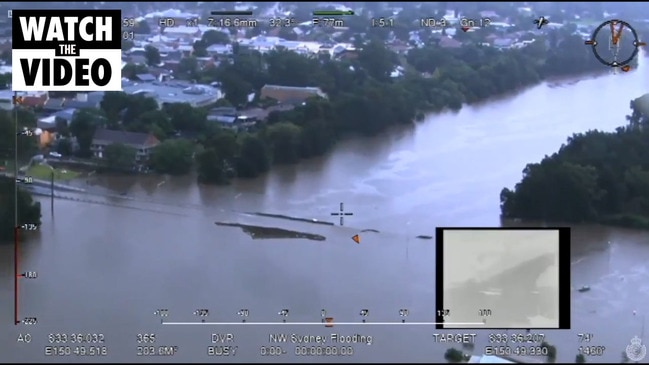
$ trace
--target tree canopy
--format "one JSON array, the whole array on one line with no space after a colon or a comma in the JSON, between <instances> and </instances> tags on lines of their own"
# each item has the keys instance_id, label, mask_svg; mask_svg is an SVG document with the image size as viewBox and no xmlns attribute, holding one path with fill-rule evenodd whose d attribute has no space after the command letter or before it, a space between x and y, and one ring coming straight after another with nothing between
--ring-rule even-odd
<instances>
[{"instance_id":1,"label":"tree canopy","mask_svg":"<svg viewBox=\"0 0 649 365\"><path fill-rule=\"evenodd\" d=\"M523 171L523 179L511 190L505 187L501 193L501 208L503 217L562 222L597 222L648 228L649 224L649 127L649 119L643 108L649 98L649 94L631 102L632 113L628 118L628 125L619 128L614 132L605 132L594 130L574 135L555 153L544 158L541 162L528 164Z\"/></svg>"}]
</instances>

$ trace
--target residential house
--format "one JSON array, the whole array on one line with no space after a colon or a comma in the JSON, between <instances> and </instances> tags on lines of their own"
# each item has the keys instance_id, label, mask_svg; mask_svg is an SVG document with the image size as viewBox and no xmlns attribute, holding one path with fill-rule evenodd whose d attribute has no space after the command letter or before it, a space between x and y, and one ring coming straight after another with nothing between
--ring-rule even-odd
<instances>
[{"instance_id":1,"label":"residential house","mask_svg":"<svg viewBox=\"0 0 649 365\"><path fill-rule=\"evenodd\" d=\"M293 110L296 106L289 104L281 104L279 105L275 105L265 109L259 108L253 108L245 109L238 112L240 116L256 120L256 121L261 122L265 121L270 113L277 111L278 112L283 112Z\"/></svg>"},{"instance_id":2,"label":"residential house","mask_svg":"<svg viewBox=\"0 0 649 365\"><path fill-rule=\"evenodd\" d=\"M359 54L357 50L353 49L348 49L340 52L335 56L335 59L342 60L353 60L358 58Z\"/></svg>"},{"instance_id":3,"label":"residential house","mask_svg":"<svg viewBox=\"0 0 649 365\"><path fill-rule=\"evenodd\" d=\"M136 77L137 80L144 82L152 82L157 80L155 76L151 74L137 74Z\"/></svg>"},{"instance_id":4,"label":"residential house","mask_svg":"<svg viewBox=\"0 0 649 365\"><path fill-rule=\"evenodd\" d=\"M65 99L63 98L50 98L45 104L43 107L43 111L46 113L52 113L60 111L64 109L64 105Z\"/></svg>"},{"instance_id":5,"label":"residential house","mask_svg":"<svg viewBox=\"0 0 649 365\"><path fill-rule=\"evenodd\" d=\"M137 151L135 164L140 164L147 161L153 149L161 143L153 134L140 133L102 129L97 129L92 140L91 149L94 157L101 159L105 157L104 153L107 146L118 143L134 148Z\"/></svg>"},{"instance_id":6,"label":"residential house","mask_svg":"<svg viewBox=\"0 0 649 365\"><path fill-rule=\"evenodd\" d=\"M196 38L200 38L203 32L199 28L195 27L188 27L183 25L181 26L168 27L163 29L163 34L168 37L171 37L186 41L192 40Z\"/></svg>"},{"instance_id":7,"label":"residential house","mask_svg":"<svg viewBox=\"0 0 649 365\"><path fill-rule=\"evenodd\" d=\"M180 60L165 60L163 65L159 67L166 72L171 73L178 72L180 64Z\"/></svg>"},{"instance_id":8,"label":"residential house","mask_svg":"<svg viewBox=\"0 0 649 365\"><path fill-rule=\"evenodd\" d=\"M43 130L39 137L39 147L44 148L48 146L55 141L57 135L56 130L56 115L51 115L46 117L38 119L37 122L37 127Z\"/></svg>"},{"instance_id":9,"label":"residential house","mask_svg":"<svg viewBox=\"0 0 649 365\"><path fill-rule=\"evenodd\" d=\"M39 144L41 148L48 146L59 138L57 124L63 122L69 127L77 109L69 108L38 119L37 122L37 127L41 129L42 133L39 137Z\"/></svg>"},{"instance_id":10,"label":"residential house","mask_svg":"<svg viewBox=\"0 0 649 365\"><path fill-rule=\"evenodd\" d=\"M266 98L275 100L281 104L287 103L292 104L298 104L303 102L312 97L316 97L327 98L327 95L318 87L299 87L275 85L266 85L261 88L260 98L262 99Z\"/></svg>"},{"instance_id":11,"label":"residential house","mask_svg":"<svg viewBox=\"0 0 649 365\"><path fill-rule=\"evenodd\" d=\"M439 46L443 48L460 48L462 45L462 43L452 38L447 36L444 36L439 39Z\"/></svg>"},{"instance_id":12,"label":"residential house","mask_svg":"<svg viewBox=\"0 0 649 365\"><path fill-rule=\"evenodd\" d=\"M147 61L146 57L142 55L128 55L124 57L123 57L127 63L130 63L138 65L146 65Z\"/></svg>"},{"instance_id":13,"label":"residential house","mask_svg":"<svg viewBox=\"0 0 649 365\"><path fill-rule=\"evenodd\" d=\"M95 109L100 107L100 104L104 97L104 92L96 91L97 92L81 93L77 93L76 98L66 99L63 104L65 108L69 108L82 109L91 108Z\"/></svg>"},{"instance_id":14,"label":"residential house","mask_svg":"<svg viewBox=\"0 0 649 365\"><path fill-rule=\"evenodd\" d=\"M231 129L242 130L248 129L252 127L257 123L257 118L243 115L237 112L236 108L225 107L211 109L207 117L208 122L213 122L217 123L222 127Z\"/></svg>"},{"instance_id":15,"label":"residential house","mask_svg":"<svg viewBox=\"0 0 649 365\"><path fill-rule=\"evenodd\" d=\"M144 56L146 55L146 51L144 47L134 47L124 52L123 53L129 56Z\"/></svg>"},{"instance_id":16,"label":"residential house","mask_svg":"<svg viewBox=\"0 0 649 365\"><path fill-rule=\"evenodd\" d=\"M54 118L55 116L55 121L58 120L65 121L69 127L71 123L77 110L78 109L72 108L68 108L53 114Z\"/></svg>"},{"instance_id":17,"label":"residential house","mask_svg":"<svg viewBox=\"0 0 649 365\"><path fill-rule=\"evenodd\" d=\"M233 48L231 44L214 44L207 47L206 52L212 57L227 56L232 55L233 51Z\"/></svg>"},{"instance_id":18,"label":"residential house","mask_svg":"<svg viewBox=\"0 0 649 365\"><path fill-rule=\"evenodd\" d=\"M25 93L21 96L22 100L20 104L26 107L35 108L43 108L49 99L49 94L46 90L42 92L33 92Z\"/></svg>"}]
</instances>

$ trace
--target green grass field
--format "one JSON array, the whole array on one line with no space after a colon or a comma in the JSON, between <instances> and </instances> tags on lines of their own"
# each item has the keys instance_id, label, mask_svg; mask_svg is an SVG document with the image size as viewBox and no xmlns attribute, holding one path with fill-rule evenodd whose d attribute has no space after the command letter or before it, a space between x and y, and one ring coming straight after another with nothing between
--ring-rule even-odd
<instances>
[{"instance_id":1,"label":"green grass field","mask_svg":"<svg viewBox=\"0 0 649 365\"><path fill-rule=\"evenodd\" d=\"M54 181L60 181L71 180L78 177L80 173L64 169L56 169L52 170L48 165L35 164L26 171L26 176L30 176L35 179L46 180L50 180L51 178L52 171L54 171Z\"/></svg>"}]
</instances>

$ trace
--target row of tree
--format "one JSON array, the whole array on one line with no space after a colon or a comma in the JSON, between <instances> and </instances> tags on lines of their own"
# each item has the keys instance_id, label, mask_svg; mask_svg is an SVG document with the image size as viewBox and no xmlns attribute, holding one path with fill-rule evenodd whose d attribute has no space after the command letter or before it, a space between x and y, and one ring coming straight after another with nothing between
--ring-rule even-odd
<instances>
[{"instance_id":1,"label":"row of tree","mask_svg":"<svg viewBox=\"0 0 649 365\"><path fill-rule=\"evenodd\" d=\"M506 188L501 191L501 208L503 217L565 222L601 222L636 227L649 227L649 120L646 109L649 94L631 102L632 115L628 116L628 124L610 133L595 130L573 135L556 153L543 159L540 163L528 164L523 171L523 177L513 190Z\"/></svg>"}]
</instances>

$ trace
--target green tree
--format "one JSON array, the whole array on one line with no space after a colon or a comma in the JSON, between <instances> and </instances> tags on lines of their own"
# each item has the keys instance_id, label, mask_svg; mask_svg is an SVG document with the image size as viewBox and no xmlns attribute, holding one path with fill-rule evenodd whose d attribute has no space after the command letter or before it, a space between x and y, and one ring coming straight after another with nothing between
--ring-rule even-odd
<instances>
[{"instance_id":1,"label":"green tree","mask_svg":"<svg viewBox=\"0 0 649 365\"><path fill-rule=\"evenodd\" d=\"M586 357L582 354L577 354L575 359L575 363L586 363Z\"/></svg>"},{"instance_id":2,"label":"green tree","mask_svg":"<svg viewBox=\"0 0 649 365\"><path fill-rule=\"evenodd\" d=\"M122 76L131 80L136 80L138 74L144 74L148 73L148 69L147 69L146 65L141 64L127 63L122 69Z\"/></svg>"},{"instance_id":3,"label":"green tree","mask_svg":"<svg viewBox=\"0 0 649 365\"><path fill-rule=\"evenodd\" d=\"M145 96L141 94L134 95L130 95L128 101L128 105L126 110L123 115L122 122L127 128L138 123L140 121L140 117L147 112L156 111L159 106L156 100L150 97Z\"/></svg>"},{"instance_id":4,"label":"green tree","mask_svg":"<svg viewBox=\"0 0 649 365\"><path fill-rule=\"evenodd\" d=\"M268 139L273 162L280 164L286 164L295 163L299 161L300 156L299 152L301 144L300 138L301 134L301 128L291 123L285 122L280 123L269 126L266 133Z\"/></svg>"},{"instance_id":5,"label":"green tree","mask_svg":"<svg viewBox=\"0 0 649 365\"><path fill-rule=\"evenodd\" d=\"M199 183L210 184L224 184L228 183L227 165L221 155L220 157L214 149L205 149L199 153L197 157L198 167L198 179Z\"/></svg>"},{"instance_id":6,"label":"green tree","mask_svg":"<svg viewBox=\"0 0 649 365\"><path fill-rule=\"evenodd\" d=\"M450 363L459 363L463 361L464 361L464 355L462 351L454 348L450 348L445 352L444 356L445 360Z\"/></svg>"},{"instance_id":7,"label":"green tree","mask_svg":"<svg viewBox=\"0 0 649 365\"><path fill-rule=\"evenodd\" d=\"M239 106L247 104L248 96L253 90L253 86L234 71L234 66L228 66L219 71L221 74L220 78L222 85L222 89L225 94L225 99L229 101L233 105Z\"/></svg>"},{"instance_id":8,"label":"green tree","mask_svg":"<svg viewBox=\"0 0 649 365\"><path fill-rule=\"evenodd\" d=\"M18 143L17 150L19 160L24 161L30 158L38 150L37 137L31 136L19 136L16 139L16 130L22 129L23 125L19 112L18 121L18 127L16 127L16 114L5 110L0 110L0 160L13 160L16 149L16 142ZM32 123L28 121L27 123Z\"/></svg>"},{"instance_id":9,"label":"green tree","mask_svg":"<svg viewBox=\"0 0 649 365\"><path fill-rule=\"evenodd\" d=\"M216 44L227 44L231 43L230 37L227 33L217 30L209 30L204 32L201 38L201 40L206 47Z\"/></svg>"},{"instance_id":10,"label":"green tree","mask_svg":"<svg viewBox=\"0 0 649 365\"><path fill-rule=\"evenodd\" d=\"M188 57L185 57L180 60L178 67L178 72L179 76L187 78L196 78L198 71L198 62L196 58L192 56Z\"/></svg>"},{"instance_id":11,"label":"green tree","mask_svg":"<svg viewBox=\"0 0 649 365\"><path fill-rule=\"evenodd\" d=\"M122 39L121 43L121 47L122 51L127 51L133 48L134 47L134 43L132 40L126 39Z\"/></svg>"},{"instance_id":12,"label":"green tree","mask_svg":"<svg viewBox=\"0 0 649 365\"><path fill-rule=\"evenodd\" d=\"M112 122L116 122L120 120L120 113L128 108L130 99L129 95L123 92L106 92L101 102L100 103L100 107L104 112L107 118Z\"/></svg>"},{"instance_id":13,"label":"green tree","mask_svg":"<svg viewBox=\"0 0 649 365\"><path fill-rule=\"evenodd\" d=\"M0 176L0 201L3 201L0 205L0 243L7 243L12 242L14 237L15 217L16 208L15 203L17 196L18 210L18 225L31 224L41 225L41 210L40 203L33 201L31 194L21 189L17 190L19 195L15 196L15 183L14 179Z\"/></svg>"},{"instance_id":14,"label":"green tree","mask_svg":"<svg viewBox=\"0 0 649 365\"><path fill-rule=\"evenodd\" d=\"M361 65L370 75L378 80L384 81L389 80L391 72L394 70L396 63L396 59L395 54L391 52L379 41L373 41L366 45L365 45L359 55L359 61Z\"/></svg>"},{"instance_id":15,"label":"green tree","mask_svg":"<svg viewBox=\"0 0 649 365\"><path fill-rule=\"evenodd\" d=\"M62 138L64 139L59 139L56 143L56 152L57 152L66 157L72 155L73 150L73 146L71 141L67 138Z\"/></svg>"},{"instance_id":16,"label":"green tree","mask_svg":"<svg viewBox=\"0 0 649 365\"><path fill-rule=\"evenodd\" d=\"M136 34L151 34L151 29L149 23L145 20L136 23L134 29L133 27L133 32Z\"/></svg>"},{"instance_id":17,"label":"green tree","mask_svg":"<svg viewBox=\"0 0 649 365\"><path fill-rule=\"evenodd\" d=\"M101 113L97 111L89 109L81 109L75 113L70 124L70 132L76 138L79 145L79 156L84 157L89 157L92 155L90 148L94 134L98 126L102 125L103 119Z\"/></svg>"},{"instance_id":18,"label":"green tree","mask_svg":"<svg viewBox=\"0 0 649 365\"><path fill-rule=\"evenodd\" d=\"M132 147L119 143L114 143L105 147L104 156L107 168L111 170L120 171L127 171L132 169L136 160L137 151Z\"/></svg>"},{"instance_id":19,"label":"green tree","mask_svg":"<svg viewBox=\"0 0 649 365\"><path fill-rule=\"evenodd\" d=\"M161 57L158 49L155 47L148 45L145 48L145 57L148 65L152 66L157 65L159 65L161 61Z\"/></svg>"},{"instance_id":20,"label":"green tree","mask_svg":"<svg viewBox=\"0 0 649 365\"><path fill-rule=\"evenodd\" d=\"M241 139L240 155L236 164L238 176L249 178L257 176L268 171L270 167L269 153L267 147L259 136L252 134L245 134Z\"/></svg>"},{"instance_id":21,"label":"green tree","mask_svg":"<svg viewBox=\"0 0 649 365\"><path fill-rule=\"evenodd\" d=\"M11 54L11 49L10 49L0 52L0 60L7 62L11 62L12 57Z\"/></svg>"},{"instance_id":22,"label":"green tree","mask_svg":"<svg viewBox=\"0 0 649 365\"><path fill-rule=\"evenodd\" d=\"M67 120L62 118L56 117L55 120L55 126L57 134L62 137L69 137L70 135L70 129Z\"/></svg>"},{"instance_id":23,"label":"green tree","mask_svg":"<svg viewBox=\"0 0 649 365\"><path fill-rule=\"evenodd\" d=\"M157 138L161 140L165 139L173 134L173 128L169 116L161 110L154 110L145 111L141 114L133 121L126 126L129 131L144 133L155 132Z\"/></svg>"},{"instance_id":24,"label":"green tree","mask_svg":"<svg viewBox=\"0 0 649 365\"><path fill-rule=\"evenodd\" d=\"M192 166L194 147L191 142L181 139L177 139L175 140L167 140L163 142L155 148L151 156L151 165L154 170L160 173L165 173L175 175L179 175L184 174L190 171Z\"/></svg>"},{"instance_id":25,"label":"green tree","mask_svg":"<svg viewBox=\"0 0 649 365\"><path fill-rule=\"evenodd\" d=\"M173 103L163 105L163 111L169 116L170 122L174 129L180 131L189 131L196 132L205 130L207 123L207 114L204 109L194 108L189 103Z\"/></svg>"},{"instance_id":26,"label":"green tree","mask_svg":"<svg viewBox=\"0 0 649 365\"><path fill-rule=\"evenodd\" d=\"M12 74L10 73L3 73L5 74L0 74L0 90L4 90L9 88L11 84L12 76Z\"/></svg>"},{"instance_id":27,"label":"green tree","mask_svg":"<svg viewBox=\"0 0 649 365\"><path fill-rule=\"evenodd\" d=\"M629 124L612 132L591 131L571 136L558 152L543 159L540 163L530 164L525 168L522 180L511 190L505 188L501 193L501 209L503 217L552 221L580 222L585 221L636 227L649 227L649 167L646 162L649 158L649 131L643 127L646 112L641 109L642 103L632 103L633 115L627 119Z\"/></svg>"},{"instance_id":28,"label":"green tree","mask_svg":"<svg viewBox=\"0 0 649 365\"><path fill-rule=\"evenodd\" d=\"M232 130L223 128L213 125L211 125L206 131L204 138L202 138L203 144L206 148L211 148L215 150L219 156L229 161L237 155L239 151L239 146L236 133Z\"/></svg>"}]
</instances>

